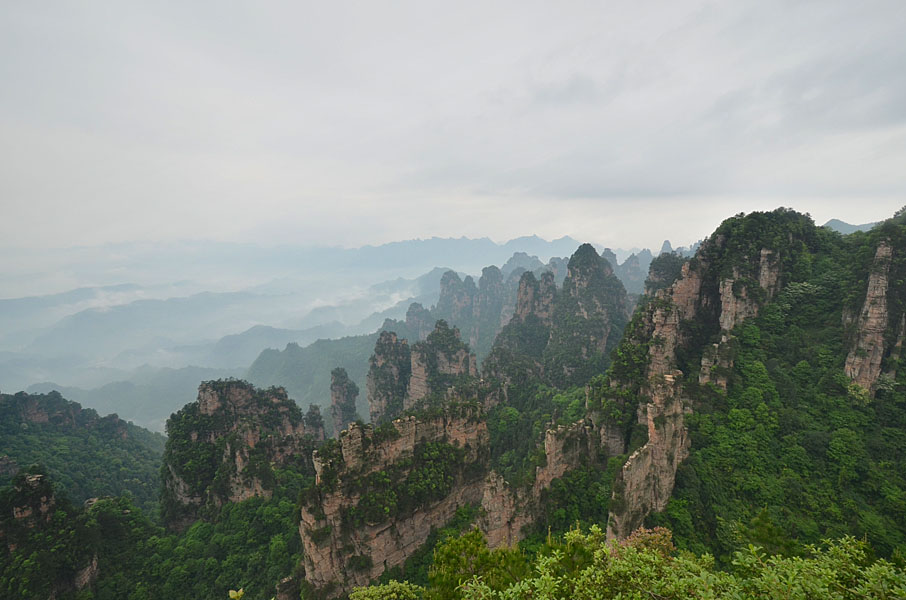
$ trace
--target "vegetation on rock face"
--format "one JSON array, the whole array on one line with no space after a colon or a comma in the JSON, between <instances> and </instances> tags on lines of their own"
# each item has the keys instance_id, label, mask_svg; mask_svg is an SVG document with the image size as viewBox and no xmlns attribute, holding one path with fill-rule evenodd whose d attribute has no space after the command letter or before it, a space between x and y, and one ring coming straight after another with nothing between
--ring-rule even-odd
<instances>
[{"instance_id":1,"label":"vegetation on rock face","mask_svg":"<svg viewBox=\"0 0 906 600\"><path fill-rule=\"evenodd\" d=\"M468 362L464 365L457 364L456 367L464 367L464 373L456 375L444 372L438 367L441 356L450 362L456 361L458 355L469 361L470 348L461 338L458 328L450 327L445 320L438 320L433 331L429 334L425 341L417 343L413 350L418 352L426 359L427 381L429 394L443 394L449 388L459 384L467 384L472 376L469 372Z\"/></svg>"},{"instance_id":2,"label":"vegetation on rock face","mask_svg":"<svg viewBox=\"0 0 906 600\"><path fill-rule=\"evenodd\" d=\"M430 442L417 445L412 457L393 464L385 470L377 471L357 480L347 482L344 490L347 494L360 493L359 503L344 515L344 527L357 528L365 524L372 525L413 513L417 509L445 497L464 468L462 449L440 442Z\"/></svg>"},{"instance_id":3,"label":"vegetation on rock face","mask_svg":"<svg viewBox=\"0 0 906 600\"><path fill-rule=\"evenodd\" d=\"M128 494L149 514L155 512L159 490L158 470L165 443L165 437L120 420L114 415L100 417L93 409L84 409L78 404L64 399L59 393L31 394L21 392L14 395L0 394L0 461L8 465L0 470L0 486L10 483L17 470L14 465L24 467L40 463L75 502L82 502L89 498Z\"/></svg>"},{"instance_id":4,"label":"vegetation on rock face","mask_svg":"<svg viewBox=\"0 0 906 600\"><path fill-rule=\"evenodd\" d=\"M645 286L645 294L652 297L658 290L670 287L681 276L682 266L686 263L686 259L678 254L670 253L664 253L652 260Z\"/></svg>"},{"instance_id":5,"label":"vegetation on rock face","mask_svg":"<svg viewBox=\"0 0 906 600\"><path fill-rule=\"evenodd\" d=\"M553 423L574 421L585 415L585 384L604 372L611 359L610 349L615 347L626 324L626 293L607 261L599 256L591 245L585 244L570 258L568 272L561 291L553 289L552 282L538 281L531 272L523 274L520 287L524 296L536 299L535 306L546 314L531 312L516 317L503 329L489 358L484 365L485 379L500 386L497 394L506 398L489 411L488 421L491 437L492 467L513 484L522 484L532 481L536 467L544 463L545 458L541 444L545 430Z\"/></svg>"},{"instance_id":6,"label":"vegetation on rock face","mask_svg":"<svg viewBox=\"0 0 906 600\"><path fill-rule=\"evenodd\" d=\"M381 423L394 419L402 413L411 373L411 350L406 339L398 339L395 333L383 331L374 345L374 353L369 360L368 389L370 408L373 423ZM378 405L382 409L376 412Z\"/></svg>"},{"instance_id":7,"label":"vegetation on rock face","mask_svg":"<svg viewBox=\"0 0 906 600\"><path fill-rule=\"evenodd\" d=\"M591 245L583 244L570 259L567 276L553 309L550 340L544 352L545 374L549 382L561 388L573 385L582 385L594 376L603 373L609 365L609 354L619 341L628 319L628 302L625 289L606 261L599 256Z\"/></svg>"},{"instance_id":8,"label":"vegetation on rock face","mask_svg":"<svg viewBox=\"0 0 906 600\"><path fill-rule=\"evenodd\" d=\"M843 315L860 310L876 247L885 239L896 249L890 268L888 297L889 337L894 338L906 297L906 227L890 221L869 232L844 237L805 221L803 217L780 212L729 220L717 232L727 238L727 251L711 268L727 273L757 246L765 234L783 258L780 277L785 286L754 320L747 321L733 330L732 368L727 371L728 391L689 384L686 389L695 411L688 419L692 441L691 456L679 469L675 491L666 511L649 519L673 528L679 547L711 552L726 565L739 543L749 541L789 555L802 554L805 544L848 534L866 538L881 556L906 555L906 374L898 356L886 354L883 371L897 374L882 381L873 400L842 372L849 342ZM749 240L748 248L737 240Z\"/></svg>"},{"instance_id":9,"label":"vegetation on rock face","mask_svg":"<svg viewBox=\"0 0 906 600\"><path fill-rule=\"evenodd\" d=\"M359 387L348 376L346 369L338 367L331 371L331 413L335 434L343 430L351 423L360 419L356 410L356 399L359 394Z\"/></svg>"},{"instance_id":10,"label":"vegetation on rock face","mask_svg":"<svg viewBox=\"0 0 906 600\"><path fill-rule=\"evenodd\" d=\"M306 417L281 388L260 390L245 382L232 380L202 383L198 401L188 404L168 421L168 438L161 468L161 517L170 526L182 526L203 515L212 515L236 493L234 487L263 490L269 495L277 485L276 468L291 468L300 474L313 475L311 456L317 442L309 435L301 435L306 421L320 425L320 415L310 412ZM210 394L212 399L204 400L202 394ZM202 401L211 403L202 408Z\"/></svg>"}]
</instances>

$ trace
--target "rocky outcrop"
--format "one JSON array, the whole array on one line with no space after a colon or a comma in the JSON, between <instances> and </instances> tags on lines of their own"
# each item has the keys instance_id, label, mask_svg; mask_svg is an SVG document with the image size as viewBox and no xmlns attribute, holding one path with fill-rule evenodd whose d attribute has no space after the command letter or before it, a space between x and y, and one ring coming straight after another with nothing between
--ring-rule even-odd
<instances>
[{"instance_id":1,"label":"rocky outcrop","mask_svg":"<svg viewBox=\"0 0 906 600\"><path fill-rule=\"evenodd\" d=\"M53 516L57 503L51 482L43 473L23 474L15 483L13 492L15 497L21 500L12 506L12 517L16 522L16 526L28 529L48 523Z\"/></svg>"},{"instance_id":2,"label":"rocky outcrop","mask_svg":"<svg viewBox=\"0 0 906 600\"><path fill-rule=\"evenodd\" d=\"M662 261L660 268L666 275L681 264L680 277L668 287L660 289L656 282L648 287L655 292L645 306L634 343L647 345L647 362L643 381L638 387L637 422L645 427L647 442L632 453L615 479L613 496L608 525L608 536L622 538L640 526L650 512L663 510L672 491L678 466L688 455L690 443L683 416L692 410L691 401L684 397L683 382L697 375L698 384L711 384L726 389L733 361L735 343L731 331L745 320L756 316L762 306L776 296L781 286L781 256L778 251L762 246L756 254L741 253L737 242L731 248L724 233L718 233L700 247L695 260L686 263L678 256L672 262ZM692 324L700 336L719 340L697 348L689 348L694 341L686 338L686 324ZM682 349L686 355L700 353L701 357L698 365L678 364L678 353ZM630 382L614 379L610 386L630 388ZM692 372L682 372L681 366Z\"/></svg>"},{"instance_id":3,"label":"rocky outcrop","mask_svg":"<svg viewBox=\"0 0 906 600\"><path fill-rule=\"evenodd\" d=\"M369 362L370 366L366 382L367 394L371 423L379 423L389 420L402 413L403 401L408 389L411 372L411 353L407 340L398 338L395 333L383 331L376 342L374 353Z\"/></svg>"},{"instance_id":4,"label":"rocky outcrop","mask_svg":"<svg viewBox=\"0 0 906 600\"><path fill-rule=\"evenodd\" d=\"M344 367L337 367L331 373L331 384L330 388L331 398L331 417L333 421L333 437L337 437L351 423L359 419L356 410L356 402L359 392L358 386L350 379Z\"/></svg>"},{"instance_id":5,"label":"rocky outcrop","mask_svg":"<svg viewBox=\"0 0 906 600\"><path fill-rule=\"evenodd\" d=\"M583 385L594 376L603 373L609 364L609 354L618 342L629 317L628 298L624 287L615 276L608 261L599 256L591 245L583 244L570 259L562 290L556 289L555 274L551 271L544 271L539 278L530 272L523 273L519 283L514 316L501 332L490 355L483 365L484 379L507 383L529 376L540 378L550 385L563 388L573 385ZM506 396L506 387L489 397L493 403Z\"/></svg>"},{"instance_id":6,"label":"rocky outcrop","mask_svg":"<svg viewBox=\"0 0 906 600\"><path fill-rule=\"evenodd\" d=\"M728 332L744 319L756 316L760 307L778 292L780 270L779 257L770 249L761 249L753 278L742 278L740 268L734 267L732 277L715 282L705 281L710 267L706 257L714 247L709 245L694 266L687 262L682 265L680 278L668 288L658 290L646 306L642 329L648 332L648 361L638 409L638 422L647 429L647 442L632 454L616 477L608 527L608 536L622 538L641 525L648 513L664 509L672 491L678 466L688 455L689 440L684 421L684 413L692 410L689 401L683 398L681 381L689 375L677 369L677 350L687 342L683 336L682 323L716 317L721 331ZM698 379L700 383L712 383L726 389L726 374L732 366L731 338L724 332L720 341L703 349ZM707 290L710 285L717 289L716 306L712 307L712 297ZM725 240L718 237L711 242L719 253Z\"/></svg>"},{"instance_id":7,"label":"rocky outcrop","mask_svg":"<svg viewBox=\"0 0 906 600\"><path fill-rule=\"evenodd\" d=\"M495 266L484 267L480 278L476 296L473 303L472 323L467 330L468 344L477 351L486 354L503 325L504 305L507 297L506 286L501 270Z\"/></svg>"},{"instance_id":8,"label":"rocky outcrop","mask_svg":"<svg viewBox=\"0 0 906 600\"><path fill-rule=\"evenodd\" d=\"M283 388L258 389L244 381L229 380L204 382L200 385L197 401L189 404L169 419L167 425L169 435L163 459L161 501L163 518L170 528L178 529L186 526L201 516L206 508L212 508L258 496L270 497L274 484L273 467L291 464L303 471L311 468L310 457L317 437L323 438L323 425L317 431L310 431L300 410L287 396Z\"/></svg>"},{"instance_id":9,"label":"rocky outcrop","mask_svg":"<svg viewBox=\"0 0 906 600\"><path fill-rule=\"evenodd\" d=\"M666 375L650 378L647 387L647 401L639 407L639 421L646 426L649 440L629 457L614 482L613 496L607 530L608 537L622 539L642 525L645 517L650 513L664 510L673 490L677 468L688 455L690 442L684 421L684 404L681 394L681 371L676 371Z\"/></svg>"},{"instance_id":10,"label":"rocky outcrop","mask_svg":"<svg viewBox=\"0 0 906 600\"><path fill-rule=\"evenodd\" d=\"M757 270L757 278L754 282L750 280L741 278L739 268L733 268L733 277L720 281L720 325L723 330L729 331L746 319L757 316L759 308L766 302L773 298L779 287L780 263L780 257L773 251L766 248L761 248Z\"/></svg>"},{"instance_id":11,"label":"rocky outcrop","mask_svg":"<svg viewBox=\"0 0 906 600\"><path fill-rule=\"evenodd\" d=\"M880 374L885 351L884 342L885 333L889 325L889 319L887 298L889 269L893 254L893 248L886 242L882 241L877 248L869 278L865 300L857 322L850 351L847 357L844 369L847 376L864 389L872 392Z\"/></svg>"},{"instance_id":12,"label":"rocky outcrop","mask_svg":"<svg viewBox=\"0 0 906 600\"><path fill-rule=\"evenodd\" d=\"M702 295L703 266L694 270L687 262L682 269L682 277L670 287L659 291L646 307L644 330L649 332L648 362L644 381L641 386L637 420L647 428L648 441L630 456L615 479L608 528L608 537L623 538L640 525L649 512L663 510L673 488L677 466L688 456L689 441L684 422L684 402L681 385L682 372L676 369L676 351L683 342L681 324L695 317L708 300Z\"/></svg>"},{"instance_id":13,"label":"rocky outcrop","mask_svg":"<svg viewBox=\"0 0 906 600\"><path fill-rule=\"evenodd\" d=\"M478 376L476 357L462 341L459 330L451 327L443 320L438 320L433 331L424 341L416 343L410 350L407 341L397 339L395 334L386 332L381 334L371 360L371 369L368 376L368 397L372 423L382 423L395 419L430 396L445 394L450 387Z\"/></svg>"},{"instance_id":14,"label":"rocky outcrop","mask_svg":"<svg viewBox=\"0 0 906 600\"><path fill-rule=\"evenodd\" d=\"M300 525L307 582L334 597L357 585L364 585L389 568L399 565L425 542L427 531L444 526L461 506L480 504L486 471L488 436L486 425L475 409L459 409L426 419L407 418L396 420L376 430L371 426L352 425L341 437L337 445L315 454L317 481L315 492L302 507ZM439 498L430 496L403 510L397 510L395 504L387 504L387 511L369 512L367 508L374 498L384 498L374 486L382 483L381 475L392 473L392 480L383 484L394 490L393 497L403 496L416 476L409 477L425 463L424 451L428 444L438 445L443 455L430 458L432 466L443 471L450 485L448 492ZM445 460L455 454L455 462Z\"/></svg>"},{"instance_id":15,"label":"rocky outcrop","mask_svg":"<svg viewBox=\"0 0 906 600\"><path fill-rule=\"evenodd\" d=\"M552 314L557 291L554 281L554 275L551 271L543 273L539 281L532 272L527 272L520 278L517 296L514 317L524 323L530 316L534 316L545 326L550 327Z\"/></svg>"},{"instance_id":16,"label":"rocky outcrop","mask_svg":"<svg viewBox=\"0 0 906 600\"><path fill-rule=\"evenodd\" d=\"M523 536L523 528L535 520L542 491L568 471L597 458L597 430L584 421L547 432L544 442L547 464L537 468L533 486L514 491L497 473L488 471L489 435L480 407L448 404L439 415L423 418L405 417L376 429L370 425L352 425L333 446L326 446L314 456L317 476L315 492L306 499L301 510L300 528L307 582L329 597L340 596L354 586L367 584L386 570L398 566L425 543L426 533L447 524L462 506L481 507L477 524L486 534L490 547L516 544ZM422 449L431 444L439 444L443 455L456 456L455 464L442 461L431 468L443 468L453 482L446 493L403 511L377 512L376 519L361 518L373 498L381 496L381 491L368 483L389 480L396 499L404 497L415 472L423 465Z\"/></svg>"},{"instance_id":17,"label":"rocky outcrop","mask_svg":"<svg viewBox=\"0 0 906 600\"><path fill-rule=\"evenodd\" d=\"M726 390L728 385L728 375L733 365L732 349L729 338L726 335L722 337L721 342L712 344L704 349L701 361L698 380L700 385L712 384L721 389Z\"/></svg>"},{"instance_id":18,"label":"rocky outcrop","mask_svg":"<svg viewBox=\"0 0 906 600\"><path fill-rule=\"evenodd\" d=\"M453 271L447 271L442 277L440 284L440 294L434 313L435 318L447 320L454 323L471 323L473 315L473 307L478 290L471 276L467 276L464 280L460 279L459 275Z\"/></svg>"},{"instance_id":19,"label":"rocky outcrop","mask_svg":"<svg viewBox=\"0 0 906 600\"><path fill-rule=\"evenodd\" d=\"M424 339L430 334L434 327L435 320L431 314L431 312L419 303L412 303L407 311L405 322L406 328L417 342Z\"/></svg>"},{"instance_id":20,"label":"rocky outcrop","mask_svg":"<svg viewBox=\"0 0 906 600\"><path fill-rule=\"evenodd\" d=\"M461 330L467 342L479 357L483 357L489 352L495 338L512 314L512 295L508 280L504 280L503 272L495 265L483 268L477 287L470 276L461 281L456 273L449 271L442 277L439 301L432 312L434 320L443 320Z\"/></svg>"},{"instance_id":21,"label":"rocky outcrop","mask_svg":"<svg viewBox=\"0 0 906 600\"><path fill-rule=\"evenodd\" d=\"M445 391L443 381L453 382L460 377L477 377L477 363L474 355L465 346L457 349L442 350L427 342L416 344L411 354L411 376L406 396L404 400L403 409L408 410L432 393Z\"/></svg>"},{"instance_id":22,"label":"rocky outcrop","mask_svg":"<svg viewBox=\"0 0 906 600\"><path fill-rule=\"evenodd\" d=\"M545 360L545 376L552 384L562 387L577 384L583 384L595 375L604 372L609 362L609 353L617 344L629 317L629 303L625 289L606 260L600 257L590 244L583 244L570 259L567 275L552 312L549 342L544 350Z\"/></svg>"},{"instance_id":23,"label":"rocky outcrop","mask_svg":"<svg viewBox=\"0 0 906 600\"><path fill-rule=\"evenodd\" d=\"M98 559L97 555L94 555L90 563L77 572L73 580L73 585L77 591L88 587L94 584L100 573L98 565Z\"/></svg>"}]
</instances>

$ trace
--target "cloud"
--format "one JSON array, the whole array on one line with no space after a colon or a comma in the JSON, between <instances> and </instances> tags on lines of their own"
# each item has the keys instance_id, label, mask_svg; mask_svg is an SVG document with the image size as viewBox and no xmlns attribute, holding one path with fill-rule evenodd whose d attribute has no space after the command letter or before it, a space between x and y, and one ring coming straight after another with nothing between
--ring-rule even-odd
<instances>
[{"instance_id":1,"label":"cloud","mask_svg":"<svg viewBox=\"0 0 906 600\"><path fill-rule=\"evenodd\" d=\"M659 245L662 236L683 244L708 234L713 221L742 210L783 205L861 222L881 218L901 204L906 182L906 59L906 8L900 0L854 2L686 1L619 4L462 3L441 8L420 3L290 3L247 8L219 3L76 5L60 8L25 2L9 7L0 26L0 139L0 245L14 246L91 244L126 240L197 239L286 241L356 245L427 235L508 237L536 232L551 237L600 234L594 241L616 246ZM691 222L681 215L693 201L720 216ZM665 219L662 225L646 217L654 211Z\"/></svg>"}]
</instances>

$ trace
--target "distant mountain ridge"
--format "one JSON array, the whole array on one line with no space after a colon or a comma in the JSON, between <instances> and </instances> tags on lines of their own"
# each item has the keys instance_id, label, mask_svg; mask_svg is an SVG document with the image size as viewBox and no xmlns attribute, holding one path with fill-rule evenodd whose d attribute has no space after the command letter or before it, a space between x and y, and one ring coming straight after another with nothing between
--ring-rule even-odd
<instances>
[{"instance_id":1,"label":"distant mountain ridge","mask_svg":"<svg viewBox=\"0 0 906 600\"><path fill-rule=\"evenodd\" d=\"M822 226L828 228L843 234L850 234L859 231L868 231L875 227L880 222L874 222L857 225L847 223L838 219L831 219Z\"/></svg>"}]
</instances>

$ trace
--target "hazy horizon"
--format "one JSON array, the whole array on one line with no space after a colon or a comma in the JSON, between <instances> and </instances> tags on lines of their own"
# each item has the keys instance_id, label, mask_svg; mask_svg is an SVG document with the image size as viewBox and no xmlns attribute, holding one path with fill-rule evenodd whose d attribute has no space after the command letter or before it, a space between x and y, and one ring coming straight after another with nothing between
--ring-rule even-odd
<instances>
[{"instance_id":1,"label":"hazy horizon","mask_svg":"<svg viewBox=\"0 0 906 600\"><path fill-rule=\"evenodd\" d=\"M550 240L565 235L610 247L655 246L667 238L683 244L702 238L732 214L786 206L811 214L819 224L834 217L856 224L885 218L906 202L906 82L905 5L899 1L786 3L682 1L603 5L594 2L554 5L463 3L447 6L300 3L247 7L211 3L11 4L0 24L0 204L0 246L7 248L63 248L130 241L206 240L352 247L429 236L507 239L533 233Z\"/></svg>"}]
</instances>

